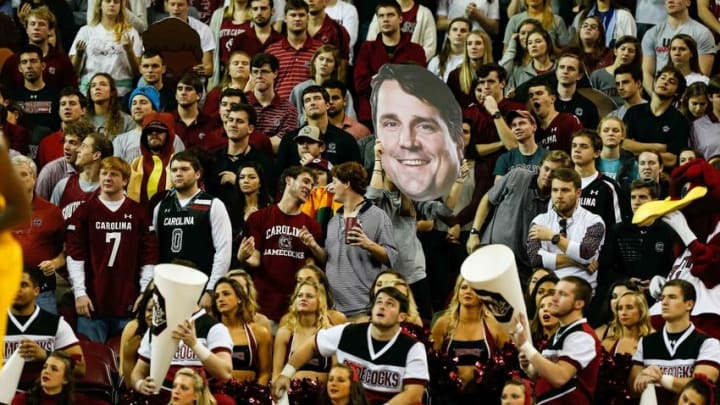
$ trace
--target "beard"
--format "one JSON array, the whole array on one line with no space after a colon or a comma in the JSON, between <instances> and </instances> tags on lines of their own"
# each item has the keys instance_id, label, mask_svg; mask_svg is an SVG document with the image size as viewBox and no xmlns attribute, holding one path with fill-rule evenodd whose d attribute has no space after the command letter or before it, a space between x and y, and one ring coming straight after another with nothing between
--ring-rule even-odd
<instances>
[{"instance_id":1,"label":"beard","mask_svg":"<svg viewBox=\"0 0 720 405\"><path fill-rule=\"evenodd\" d=\"M342 109L329 109L327 110L327 114L329 117L333 117L333 118L338 116L342 113Z\"/></svg>"},{"instance_id":2,"label":"beard","mask_svg":"<svg viewBox=\"0 0 720 405\"><path fill-rule=\"evenodd\" d=\"M265 27L269 24L270 24L271 19L269 18L266 19L258 21L257 19L253 19L253 24L257 26L258 27L264 28Z\"/></svg>"},{"instance_id":3,"label":"beard","mask_svg":"<svg viewBox=\"0 0 720 405\"><path fill-rule=\"evenodd\" d=\"M148 144L148 149L154 154L158 154L162 151L164 146L164 142L152 145Z\"/></svg>"}]
</instances>

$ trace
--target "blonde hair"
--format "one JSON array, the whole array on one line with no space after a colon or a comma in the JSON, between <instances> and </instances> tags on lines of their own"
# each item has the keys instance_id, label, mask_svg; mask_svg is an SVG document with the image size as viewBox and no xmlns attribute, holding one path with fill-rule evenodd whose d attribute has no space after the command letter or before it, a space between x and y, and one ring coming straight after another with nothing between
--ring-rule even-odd
<instances>
[{"instance_id":1,"label":"blonde hair","mask_svg":"<svg viewBox=\"0 0 720 405\"><path fill-rule=\"evenodd\" d=\"M542 16L539 20L546 31L551 31L555 29L555 20L554 15L552 9L552 2L549 0L543 0L543 5ZM525 2L526 7L527 9L527 2Z\"/></svg>"},{"instance_id":2,"label":"blonde hair","mask_svg":"<svg viewBox=\"0 0 720 405\"><path fill-rule=\"evenodd\" d=\"M448 306L446 313L448 317L448 324L446 332L446 336L450 336L458 326L459 322L461 306L459 298L460 294L460 287L465 280L462 275L458 275L454 288L452 298L450 303ZM480 319L484 319L486 315L485 307L480 300L478 310L480 313Z\"/></svg>"},{"instance_id":3,"label":"blonde hair","mask_svg":"<svg viewBox=\"0 0 720 405\"><path fill-rule=\"evenodd\" d=\"M122 36L132 28L125 13L125 0L119 0L120 3L118 15L115 21L116 25L112 28L115 35L115 41L119 42L122 40ZM94 14L90 25L95 26L101 23L102 17L102 4L104 0L97 0L95 6Z\"/></svg>"},{"instance_id":4,"label":"blonde hair","mask_svg":"<svg viewBox=\"0 0 720 405\"><path fill-rule=\"evenodd\" d=\"M640 318L638 322L638 336L643 337L649 335L653 330L650 319L648 305L644 295L642 292L634 291L626 291L616 302L613 321L609 324L609 335L617 338L618 340L625 336L623 334L623 329L620 323L617 308L621 299L626 296L631 296L634 298L634 302L640 313Z\"/></svg>"},{"instance_id":5,"label":"blonde hair","mask_svg":"<svg viewBox=\"0 0 720 405\"><path fill-rule=\"evenodd\" d=\"M193 388L196 394L198 394L198 398L195 402L196 405L217 405L216 401L210 392L208 385L205 380L204 377L199 374L193 369L188 367L184 367L177 371L175 375L175 379L179 375L190 377L193 379Z\"/></svg>"},{"instance_id":6,"label":"blonde hair","mask_svg":"<svg viewBox=\"0 0 720 405\"><path fill-rule=\"evenodd\" d=\"M494 62L493 61L492 50L492 42L490 37L484 31L474 30L467 35L463 61L460 68L459 75L459 82L462 93L471 94L473 81L476 79L476 70L478 66ZM469 56L467 48L467 42L471 36L480 36L484 45L484 54L477 66L474 66Z\"/></svg>"},{"instance_id":7,"label":"blonde hair","mask_svg":"<svg viewBox=\"0 0 720 405\"><path fill-rule=\"evenodd\" d=\"M597 133L599 134L601 133L601 129L606 122L610 121L614 121L618 123L619 123L623 137L627 137L627 129L625 124L623 120L619 118L614 116L606 115L600 121L597 128Z\"/></svg>"},{"instance_id":8,"label":"blonde hair","mask_svg":"<svg viewBox=\"0 0 720 405\"><path fill-rule=\"evenodd\" d=\"M284 321L284 326L294 332L299 325L299 313L297 309L296 300L303 286L309 286L315 289L317 302L315 325L316 330L324 329L331 326L327 315L328 313L327 294L323 285L310 280L306 280L296 284L293 294L291 296L287 317Z\"/></svg>"},{"instance_id":9,"label":"blonde hair","mask_svg":"<svg viewBox=\"0 0 720 405\"><path fill-rule=\"evenodd\" d=\"M235 0L230 0L228 6L226 6L223 15L223 19L227 18L234 19L235 7ZM252 18L250 4L252 0L246 0L245 18L244 23Z\"/></svg>"}]
</instances>

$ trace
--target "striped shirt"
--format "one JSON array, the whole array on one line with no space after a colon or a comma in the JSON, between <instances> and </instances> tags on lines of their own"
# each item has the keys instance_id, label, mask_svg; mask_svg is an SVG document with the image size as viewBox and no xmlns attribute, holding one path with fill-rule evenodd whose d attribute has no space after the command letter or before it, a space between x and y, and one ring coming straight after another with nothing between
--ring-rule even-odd
<instances>
[{"instance_id":1,"label":"striped shirt","mask_svg":"<svg viewBox=\"0 0 720 405\"><path fill-rule=\"evenodd\" d=\"M336 304L336 309L349 316L360 314L367 310L369 302L368 292L377 274L388 267L373 258L370 252L358 246L353 246L345 243L345 216L342 208L329 222L325 242L325 250L327 254L326 272ZM391 268L395 265L399 255L394 235L392 221L384 211L373 204L370 200L366 200L357 216L363 230L370 240L382 246L386 251Z\"/></svg>"},{"instance_id":2,"label":"striped shirt","mask_svg":"<svg viewBox=\"0 0 720 405\"><path fill-rule=\"evenodd\" d=\"M35 188L36 194L45 199L49 200L56 185L60 180L69 176L77 172L75 168L63 156L48 163L43 167L38 176Z\"/></svg>"},{"instance_id":3,"label":"striped shirt","mask_svg":"<svg viewBox=\"0 0 720 405\"><path fill-rule=\"evenodd\" d=\"M298 84L311 78L309 67L313 54L324 44L320 41L312 38L308 36L303 45L298 49L293 48L286 38L274 43L267 47L266 52L274 56L278 59L280 68L275 83L275 90L279 97L284 100L288 99L294 87Z\"/></svg>"},{"instance_id":4,"label":"striped shirt","mask_svg":"<svg viewBox=\"0 0 720 405\"><path fill-rule=\"evenodd\" d=\"M276 93L270 104L264 107L257 99L253 92L248 92L247 97L248 103L255 109L257 116L257 122L255 126L255 130L267 135L268 137L277 136L281 138L286 134L295 130L298 128L298 114L296 108L287 99L283 99Z\"/></svg>"}]
</instances>

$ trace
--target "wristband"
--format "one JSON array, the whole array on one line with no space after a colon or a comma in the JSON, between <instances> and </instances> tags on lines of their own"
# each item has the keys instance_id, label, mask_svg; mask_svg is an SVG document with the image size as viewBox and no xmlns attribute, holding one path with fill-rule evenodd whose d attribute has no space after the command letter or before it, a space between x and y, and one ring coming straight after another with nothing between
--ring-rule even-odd
<instances>
[{"instance_id":1,"label":"wristband","mask_svg":"<svg viewBox=\"0 0 720 405\"><path fill-rule=\"evenodd\" d=\"M292 378L296 372L296 368L291 365L292 364L287 363L280 374L290 379L292 379Z\"/></svg>"},{"instance_id":2,"label":"wristband","mask_svg":"<svg viewBox=\"0 0 720 405\"><path fill-rule=\"evenodd\" d=\"M668 390L672 390L673 385L675 378L675 377L666 374L661 377L660 381L660 385L664 388Z\"/></svg>"},{"instance_id":3,"label":"wristband","mask_svg":"<svg viewBox=\"0 0 720 405\"><path fill-rule=\"evenodd\" d=\"M536 354L538 354L538 352L534 347L530 341L531 340L527 340L526 342L521 345L519 349L525 354L528 360L532 360L530 359Z\"/></svg>"},{"instance_id":4,"label":"wristband","mask_svg":"<svg viewBox=\"0 0 720 405\"><path fill-rule=\"evenodd\" d=\"M144 381L144 379L140 379L135 383L134 388L136 392L141 393L141 386L143 385Z\"/></svg>"},{"instance_id":5,"label":"wristband","mask_svg":"<svg viewBox=\"0 0 720 405\"><path fill-rule=\"evenodd\" d=\"M198 359L202 362L206 361L212 354L212 352L198 341L192 348L193 352L197 355Z\"/></svg>"}]
</instances>

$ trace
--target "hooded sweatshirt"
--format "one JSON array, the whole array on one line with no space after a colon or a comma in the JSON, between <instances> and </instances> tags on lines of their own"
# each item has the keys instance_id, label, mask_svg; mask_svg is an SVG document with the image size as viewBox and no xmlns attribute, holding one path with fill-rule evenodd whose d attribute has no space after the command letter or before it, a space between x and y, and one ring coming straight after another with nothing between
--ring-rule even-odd
<instances>
[{"instance_id":1,"label":"hooded sweatshirt","mask_svg":"<svg viewBox=\"0 0 720 405\"><path fill-rule=\"evenodd\" d=\"M147 115L143 121L143 129L140 142L141 156L134 159L131 165L131 175L127 189L127 193L130 198L142 204L147 204L151 197L157 193L171 188L170 179L168 173L170 160L175 152L174 147L175 130L172 115L165 113L155 113ZM147 135L151 129L166 130L167 136L163 146L159 153L155 154L149 149Z\"/></svg>"}]
</instances>

